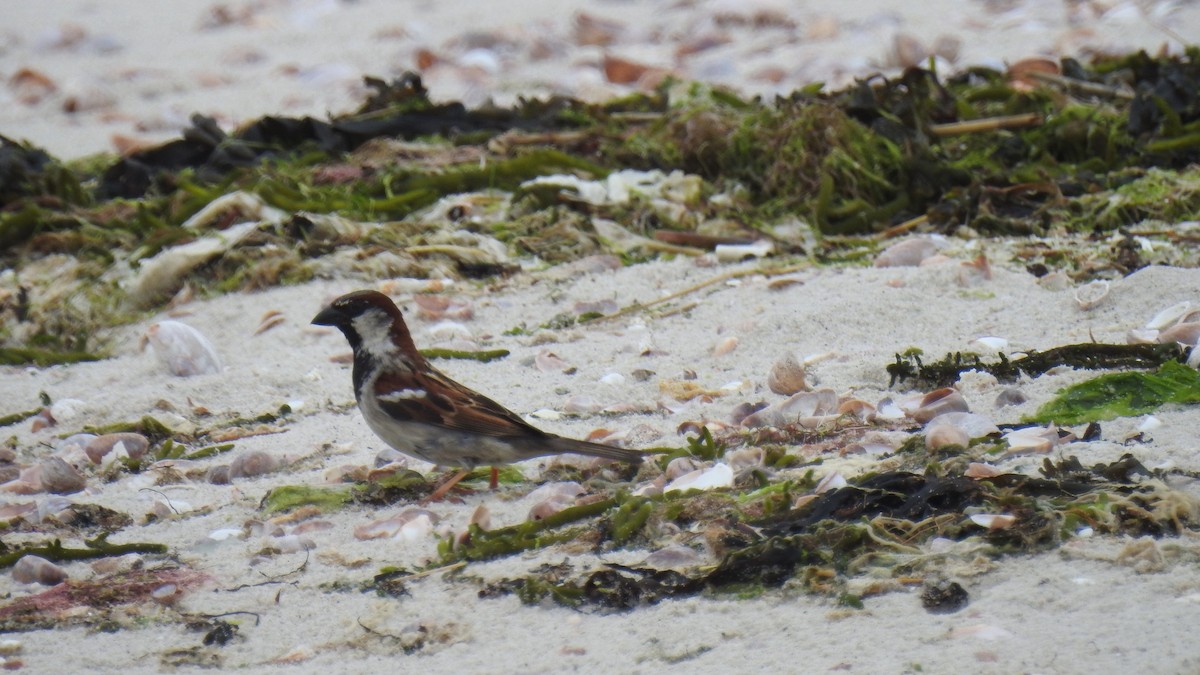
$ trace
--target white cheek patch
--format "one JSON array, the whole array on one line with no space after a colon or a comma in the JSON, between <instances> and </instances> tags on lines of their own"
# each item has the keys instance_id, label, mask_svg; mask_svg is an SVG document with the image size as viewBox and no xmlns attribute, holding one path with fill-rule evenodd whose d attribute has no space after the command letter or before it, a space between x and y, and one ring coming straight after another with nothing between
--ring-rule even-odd
<instances>
[{"instance_id":1,"label":"white cheek patch","mask_svg":"<svg viewBox=\"0 0 1200 675\"><path fill-rule=\"evenodd\" d=\"M363 346L369 354L379 357L385 357L393 354L398 350L391 338L391 318L381 311L372 310L363 313L353 319L353 327L360 337Z\"/></svg>"},{"instance_id":2,"label":"white cheek patch","mask_svg":"<svg viewBox=\"0 0 1200 675\"><path fill-rule=\"evenodd\" d=\"M427 394L425 390L421 389L403 389L377 396L380 401L389 402L397 402L405 400L412 400L425 398Z\"/></svg>"}]
</instances>

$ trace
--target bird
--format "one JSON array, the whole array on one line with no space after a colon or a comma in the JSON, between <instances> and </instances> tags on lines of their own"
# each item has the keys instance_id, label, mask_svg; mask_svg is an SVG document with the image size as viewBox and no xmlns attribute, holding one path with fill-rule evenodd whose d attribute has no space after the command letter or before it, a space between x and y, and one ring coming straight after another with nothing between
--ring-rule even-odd
<instances>
[{"instance_id":1,"label":"bird","mask_svg":"<svg viewBox=\"0 0 1200 675\"><path fill-rule=\"evenodd\" d=\"M460 467L460 471L435 490L429 501L440 499L474 467L491 464L494 489L498 465L544 456L571 453L638 464L644 459L641 451L568 438L540 430L498 403L441 373L418 351L400 310L388 296L375 290L359 290L338 297L313 318L312 324L335 327L345 336L353 351L352 383L358 407L368 427L387 444L402 453L440 466Z\"/></svg>"}]
</instances>

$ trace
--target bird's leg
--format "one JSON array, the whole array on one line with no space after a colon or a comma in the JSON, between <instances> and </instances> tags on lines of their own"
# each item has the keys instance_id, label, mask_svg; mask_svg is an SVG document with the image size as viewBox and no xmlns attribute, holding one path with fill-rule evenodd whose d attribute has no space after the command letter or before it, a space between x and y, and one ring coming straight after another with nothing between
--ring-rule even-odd
<instances>
[{"instance_id":1,"label":"bird's leg","mask_svg":"<svg viewBox=\"0 0 1200 675\"><path fill-rule=\"evenodd\" d=\"M497 466L493 465L491 468L489 485L490 489L494 491L498 488L498 480L499 470Z\"/></svg>"},{"instance_id":2,"label":"bird's leg","mask_svg":"<svg viewBox=\"0 0 1200 675\"><path fill-rule=\"evenodd\" d=\"M464 469L459 470L459 471L445 480L425 499L423 503L429 503L439 501L445 497L448 492L470 473L470 469Z\"/></svg>"}]
</instances>

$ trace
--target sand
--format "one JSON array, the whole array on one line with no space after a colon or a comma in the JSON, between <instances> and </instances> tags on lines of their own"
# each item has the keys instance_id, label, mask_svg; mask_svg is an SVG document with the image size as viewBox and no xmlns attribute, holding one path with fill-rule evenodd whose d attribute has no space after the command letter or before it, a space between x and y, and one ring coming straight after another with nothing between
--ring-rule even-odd
<instances>
[{"instance_id":1,"label":"sand","mask_svg":"<svg viewBox=\"0 0 1200 675\"><path fill-rule=\"evenodd\" d=\"M106 634L71 628L15 634L25 672L158 672L191 650L249 672L372 672L400 668L431 672L749 672L1106 673L1179 673L1200 671L1200 652L1190 635L1200 600L1197 539L1134 540L1083 536L1048 554L977 561L962 549L944 571L971 594L969 607L950 616L926 613L915 589L868 597L863 610L847 611L830 598L784 589L746 600L698 597L607 616L478 595L480 584L567 559L580 571L611 562L637 564L647 552L634 550L594 554L559 548L411 580L404 595L389 598L336 586L365 584L386 565L414 569L436 555L437 539L358 541L352 529L404 509L347 508L320 518L332 527L307 533L315 548L262 556L279 539L258 534L216 541L210 534L263 519L259 501L279 484L320 485L338 465L370 465L383 448L352 407L349 368L330 359L348 351L340 335L307 322L332 296L370 283L332 280L190 303L179 318L204 332L224 362L220 374L174 378L137 342L154 318L120 330L113 359L41 369L0 368L0 414L36 407L39 391L72 403L58 427L35 432L28 422L4 429L25 461L38 456L65 431L152 414L206 424L193 410L202 405L216 417L257 415L290 404L295 411L279 433L239 439L231 458L260 450L288 461L282 470L220 486L201 481L158 487L147 474L90 486L70 499L128 512L138 521L113 540L164 542L179 561L208 575L207 583L178 597L177 608L200 615L238 612L239 636L224 647L200 648L202 635L165 620ZM891 394L883 367L897 350L915 346L932 355L967 348L980 336L1003 336L1014 351L1087 341L1120 342L1163 307L1200 298L1200 270L1150 267L1113 283L1108 297L1091 311L1079 308L1072 287L1053 291L1039 284L1001 243L951 244L943 264L903 269L804 269L799 284L773 291L764 277L750 275L691 294L692 310L652 320L638 315L536 338L503 334L518 324L537 325L583 301L645 302L749 264L704 267L691 260L657 261L607 272L564 268L525 273L494 285L458 284L448 292L473 304L476 318L461 323L480 346L510 349L511 356L493 363L440 362L444 371L522 414L561 409L574 395L655 409L647 414L535 418L548 431L581 437L600 427L632 432L647 445L682 444L676 429L687 420L724 419L743 400L778 400L763 386L769 366L787 352L822 356L811 369L820 385L873 402ZM420 44L462 58L470 32L546 30L567 35L575 8L624 21L636 35L707 12L710 18L733 3L560 3L551 17L531 3L514 3L501 22L475 3L256 3L251 20L213 31L196 28L212 5L73 2L6 7L0 76L29 66L65 84L36 105L0 105L0 134L32 140L65 157L110 148L113 132L150 140L172 132L137 125L201 110L230 123L266 113L315 114L349 102L359 73L397 74ZM994 15L981 3L927 3L920 12L885 3L791 9L801 23L826 14L838 17L840 31L811 48L830 54L857 53L856 74L888 58L877 35L964 35L961 61L995 62L1077 46L1155 48L1172 40L1128 5L1109 6L1107 16L1072 25L1063 6L1037 10L1020 4ZM1089 465L1133 452L1147 466L1200 470L1195 434L1200 412L1178 406L1104 424L1100 439L1058 447L1053 456L1077 455ZM960 386L973 410L1011 424L1087 373L1065 370L1018 383L1028 403L997 408L1001 385L983 376L966 377ZM434 532L461 532L478 505L487 505L494 526L521 522L531 506L531 483L494 493L484 490L427 508L440 518ZM599 49L575 46L549 64L519 59L478 86L497 95L541 87L596 66ZM660 408L659 380L677 378L687 368L706 386L730 391L712 402ZM89 36L112 35L124 48L114 53L38 46L41 35L66 21L81 25ZM60 112L68 81L82 89L99 83L115 100L106 111ZM961 263L982 252L991 257L994 277L971 287L960 283ZM460 98L467 76L449 69L426 77L436 94ZM326 67L345 63L345 75L315 84L280 69ZM1195 36L1200 6L1171 5L1174 30ZM541 371L531 363L546 348L576 368L574 374ZM432 346L442 335L433 322L412 318L417 343ZM0 589L7 601L40 591L3 575ZM1033 474L1040 456L1007 459L1004 468ZM101 576L89 563L64 565L73 580ZM141 525L145 515L168 504L184 514ZM255 336L266 311L279 310L287 321ZM231 64L227 55L250 47L266 60ZM770 37L735 25L730 34L752 41ZM739 345L720 357L711 350L731 336ZM520 465L533 481L547 461ZM631 376L639 368L657 373L644 383ZM413 317L409 294L396 298ZM378 37L399 25L404 37ZM593 76L594 90L612 87Z\"/></svg>"}]
</instances>

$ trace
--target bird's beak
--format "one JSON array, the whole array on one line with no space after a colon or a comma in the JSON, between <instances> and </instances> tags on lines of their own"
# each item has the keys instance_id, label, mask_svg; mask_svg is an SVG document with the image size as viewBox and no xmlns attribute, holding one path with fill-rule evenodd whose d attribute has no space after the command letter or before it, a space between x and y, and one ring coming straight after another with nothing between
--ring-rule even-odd
<instances>
[{"instance_id":1,"label":"bird's beak","mask_svg":"<svg viewBox=\"0 0 1200 675\"><path fill-rule=\"evenodd\" d=\"M315 325L337 326L345 322L345 314L331 306L325 308L312 319L311 323Z\"/></svg>"}]
</instances>

